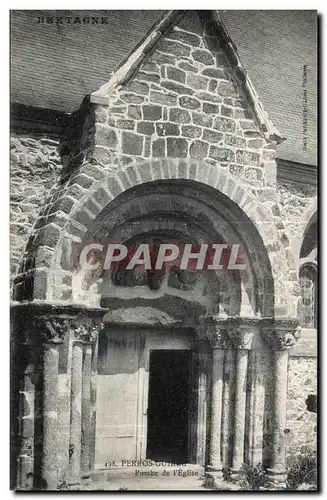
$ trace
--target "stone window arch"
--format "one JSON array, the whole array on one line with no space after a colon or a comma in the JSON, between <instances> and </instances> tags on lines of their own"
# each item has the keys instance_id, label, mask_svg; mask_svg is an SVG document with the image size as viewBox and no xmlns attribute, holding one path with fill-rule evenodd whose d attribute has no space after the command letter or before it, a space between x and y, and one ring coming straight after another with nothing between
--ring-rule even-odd
<instances>
[{"instance_id":1,"label":"stone window arch","mask_svg":"<svg viewBox=\"0 0 327 500\"><path fill-rule=\"evenodd\" d=\"M300 323L303 328L317 328L317 271L315 265L311 263L307 263L302 265L299 272L299 279L301 298L300 302L299 315Z\"/></svg>"}]
</instances>

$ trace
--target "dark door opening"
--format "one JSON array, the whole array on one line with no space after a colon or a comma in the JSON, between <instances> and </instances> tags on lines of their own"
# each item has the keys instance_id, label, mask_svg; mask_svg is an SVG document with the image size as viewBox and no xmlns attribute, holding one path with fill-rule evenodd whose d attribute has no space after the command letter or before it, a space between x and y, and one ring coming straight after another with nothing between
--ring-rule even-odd
<instances>
[{"instance_id":1,"label":"dark door opening","mask_svg":"<svg viewBox=\"0 0 327 500\"><path fill-rule=\"evenodd\" d=\"M147 458L159 461L183 463L188 463L188 435L190 368L190 351L184 350L150 350L150 357L149 382L147 440Z\"/></svg>"}]
</instances>

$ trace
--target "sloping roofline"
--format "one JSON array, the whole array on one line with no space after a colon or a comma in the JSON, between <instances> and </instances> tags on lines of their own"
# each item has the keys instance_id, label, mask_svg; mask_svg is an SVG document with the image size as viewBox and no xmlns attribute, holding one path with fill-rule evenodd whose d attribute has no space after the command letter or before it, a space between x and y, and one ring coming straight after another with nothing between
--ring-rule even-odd
<instances>
[{"instance_id":1,"label":"sloping roofline","mask_svg":"<svg viewBox=\"0 0 327 500\"><path fill-rule=\"evenodd\" d=\"M96 91L91 94L90 99L92 103L107 105L110 103L110 94L120 85L122 85L133 79L143 62L156 47L163 36L187 14L188 10L175 10L167 12L140 43L136 45L130 54L124 59L119 67L109 80ZM215 34L216 35L232 69L234 78L244 93L252 109L261 130L267 139L273 141L280 143L285 139L269 119L268 115L264 109L259 97L239 57L236 46L229 35L225 25L218 10L210 10L209 14L213 22Z\"/></svg>"}]
</instances>

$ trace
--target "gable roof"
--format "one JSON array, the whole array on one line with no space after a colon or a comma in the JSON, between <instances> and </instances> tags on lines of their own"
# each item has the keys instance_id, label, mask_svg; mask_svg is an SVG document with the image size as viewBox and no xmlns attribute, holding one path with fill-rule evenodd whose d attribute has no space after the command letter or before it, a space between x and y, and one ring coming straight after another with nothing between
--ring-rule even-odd
<instances>
[{"instance_id":1,"label":"gable roof","mask_svg":"<svg viewBox=\"0 0 327 500\"><path fill-rule=\"evenodd\" d=\"M146 35L167 11L145 10L55 10L11 10L11 41L11 104L27 107L24 119L28 116L31 107L41 110L52 110L69 114L79 109L85 96L97 90L121 65L121 61L143 41ZM317 63L317 10L218 10L232 40L237 47L237 53L251 80L270 119L287 140L277 146L277 157L292 164L295 177L300 163L309 167L317 165ZM57 24L38 23L38 16L70 16L74 18L93 17L103 17L107 24ZM190 10L179 22L179 28L199 33L199 16L211 12ZM304 66L307 72L306 88L307 92L307 152L303 146L303 76Z\"/></svg>"}]
</instances>

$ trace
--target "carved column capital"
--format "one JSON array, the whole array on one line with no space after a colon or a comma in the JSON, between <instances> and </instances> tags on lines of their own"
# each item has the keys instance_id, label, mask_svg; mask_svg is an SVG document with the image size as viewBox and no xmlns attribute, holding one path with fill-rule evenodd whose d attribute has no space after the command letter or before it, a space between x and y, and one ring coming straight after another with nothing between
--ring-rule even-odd
<instances>
[{"instance_id":1,"label":"carved column capital","mask_svg":"<svg viewBox=\"0 0 327 500\"><path fill-rule=\"evenodd\" d=\"M71 322L71 328L74 338L74 340L79 342L86 343L94 343L98 336L99 331L104 328L104 322L100 319L88 319L90 318L85 319L81 318L77 320L73 319Z\"/></svg>"},{"instance_id":2,"label":"carved column capital","mask_svg":"<svg viewBox=\"0 0 327 500\"><path fill-rule=\"evenodd\" d=\"M213 348L219 348L224 349L228 348L235 349L251 349L254 333L258 328L260 320L256 318L234 317L223 318L216 315L207 315L201 317L201 334L206 337L210 341Z\"/></svg>"},{"instance_id":3,"label":"carved column capital","mask_svg":"<svg viewBox=\"0 0 327 500\"><path fill-rule=\"evenodd\" d=\"M42 342L46 344L50 343L57 344L64 342L65 337L68 330L69 330L70 324L69 318L57 316L37 316L33 321L34 330L38 335Z\"/></svg>"},{"instance_id":4,"label":"carved column capital","mask_svg":"<svg viewBox=\"0 0 327 500\"><path fill-rule=\"evenodd\" d=\"M52 315L45 316L38 316L33 319L33 330L44 344L52 343L57 344L63 343L67 334L68 333L72 334L75 341L86 343L91 343L95 342L99 332L104 326L102 319L94 319L82 316L78 317L72 317Z\"/></svg>"},{"instance_id":5,"label":"carved column capital","mask_svg":"<svg viewBox=\"0 0 327 500\"><path fill-rule=\"evenodd\" d=\"M299 325L299 320L296 318L284 318L279 319L273 318L269 319L265 317L262 321L262 328L267 339L271 347L275 350L283 350L291 348L301 337L301 329Z\"/></svg>"}]
</instances>

